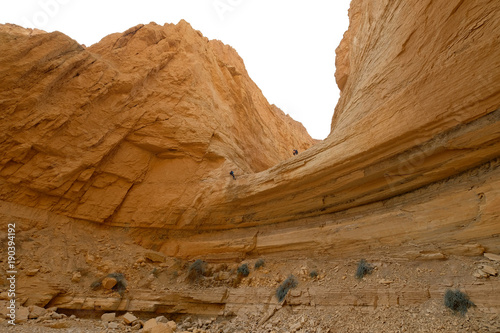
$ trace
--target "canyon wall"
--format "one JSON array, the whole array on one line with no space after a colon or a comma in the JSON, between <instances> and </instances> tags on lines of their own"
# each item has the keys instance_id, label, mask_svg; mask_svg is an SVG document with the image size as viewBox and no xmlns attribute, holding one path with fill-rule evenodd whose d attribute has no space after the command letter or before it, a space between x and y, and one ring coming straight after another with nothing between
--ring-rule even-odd
<instances>
[{"instance_id":1,"label":"canyon wall","mask_svg":"<svg viewBox=\"0 0 500 333\"><path fill-rule=\"evenodd\" d=\"M342 92L332 120L332 132L326 140L291 158L290 149L311 147L313 141L299 125L284 116L276 107L270 106L245 71L242 61L231 48L217 41L209 41L183 21L176 25L139 25L121 34L113 34L87 49L59 33L30 35L25 30L3 27L1 72L4 77L1 100L4 111L2 125L1 200L42 209L77 219L128 228L139 243L171 255L185 257L219 255L240 256L254 252L301 250L324 251L343 243L346 251L363 251L385 241L397 247L409 240L428 245L437 234L446 249L466 242L490 251L500 251L494 236L500 234L497 205L497 159L500 155L500 48L500 4L493 1L406 2L394 1L373 2L356 0L350 5L350 26L337 50L337 80ZM227 175L230 169L236 171L236 182Z\"/></svg>"},{"instance_id":2,"label":"canyon wall","mask_svg":"<svg viewBox=\"0 0 500 333\"><path fill-rule=\"evenodd\" d=\"M165 227L187 224L216 186L227 187L235 181L228 175L232 169L238 179L243 175L264 170L292 156L292 149L305 150L315 143L301 124L295 121L274 105L270 105L246 72L243 62L234 49L216 40L209 40L183 20L176 25L138 25L125 32L111 35L87 49L60 32L45 33L8 25L0 26L0 106L2 113L0 148L2 155L0 162L0 199L46 210L88 221Z\"/></svg>"}]
</instances>

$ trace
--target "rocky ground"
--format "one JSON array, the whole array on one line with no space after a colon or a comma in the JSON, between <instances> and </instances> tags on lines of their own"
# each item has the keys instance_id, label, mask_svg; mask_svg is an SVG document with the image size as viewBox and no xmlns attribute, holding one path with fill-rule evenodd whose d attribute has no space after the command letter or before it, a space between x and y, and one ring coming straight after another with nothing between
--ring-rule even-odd
<instances>
[{"instance_id":1,"label":"rocky ground","mask_svg":"<svg viewBox=\"0 0 500 333\"><path fill-rule=\"evenodd\" d=\"M418 306L406 306L374 309L355 307L345 307L337 309L322 310L314 309L296 309L285 306L281 309L265 324L258 326L259 318L251 315L234 318L196 318L188 317L177 321L175 332L221 333L246 332L274 332L278 333L293 332L311 333L346 332L500 332L500 319L498 314L489 314L473 308L464 316L454 315L439 302L435 301L430 301ZM25 324L8 327L4 325L0 326L0 332L36 333L67 332L111 333L116 332L171 332L166 330L162 331L147 331L137 325L126 325L120 317L110 323L97 319L82 319L73 316L60 319L30 320Z\"/></svg>"},{"instance_id":2,"label":"rocky ground","mask_svg":"<svg viewBox=\"0 0 500 333\"><path fill-rule=\"evenodd\" d=\"M196 270L195 259L187 260L168 258L157 252L145 249L127 238L125 232L113 232L82 226L63 226L54 224L20 229L17 234L18 303L23 305L18 311L19 323L13 327L4 319L8 300L6 274L3 263L0 272L0 315L0 332L141 332L148 333L146 322L163 314L166 318L158 318L158 322L165 325L170 320L176 332L199 332L222 333L245 332L448 332L500 332L500 318L498 302L500 258L494 255L456 256L430 254L417 260L412 257L413 250L403 247L398 254L385 253L383 249L366 254L367 264L374 269L361 279L355 277L360 257L334 258L322 256L273 255L253 256L238 261L212 262L199 261L201 271ZM469 308L465 315L454 313L444 305L443 296L447 289L465 291L477 306ZM53 304L55 299L66 295L97 300L93 310L76 310L74 300L59 308ZM168 307L151 312L147 311L147 300L161 297L178 297L182 304L176 312ZM110 311L116 299L141 300L145 311ZM288 291L283 303L278 302L274 292L291 274L297 279L297 287ZM221 310L216 295L220 292L225 295ZM160 326L151 333L170 332L166 326ZM127 313L137 318L126 323L122 317ZM34 299L44 308L30 306ZM5 248L0 250L1 259L5 257ZM248 269L248 277L243 269L245 263ZM109 321L109 313L116 313Z\"/></svg>"}]
</instances>

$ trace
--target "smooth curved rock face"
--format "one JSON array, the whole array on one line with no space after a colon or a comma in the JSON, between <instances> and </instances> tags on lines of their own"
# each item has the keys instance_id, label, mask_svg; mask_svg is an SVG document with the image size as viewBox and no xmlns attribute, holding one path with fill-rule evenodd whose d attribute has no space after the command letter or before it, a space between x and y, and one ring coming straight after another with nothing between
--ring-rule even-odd
<instances>
[{"instance_id":1,"label":"smooth curved rock face","mask_svg":"<svg viewBox=\"0 0 500 333\"><path fill-rule=\"evenodd\" d=\"M377 2L353 0L350 11L351 25L337 51L337 81L343 92L332 121L332 132L327 139L302 153L312 141L265 100L246 73L240 58L227 46L205 39L183 22L175 26L137 26L124 33L112 35L86 50L62 34L45 34L29 37L24 33L2 33L2 75L6 78L0 99L6 122L2 122L1 199L113 226L133 227L133 234L142 244L175 256L238 255L308 250L342 256L346 255L335 244L358 254L385 244L390 247L437 242L451 254L481 248L491 252L500 251L494 236L500 234L498 220L498 163L500 143L500 4L493 1L385 1ZM440 256L440 249L426 247L420 255ZM300 154L274 165L288 156L292 147L299 147ZM237 182L229 177L228 170L236 170ZM467 243L466 249L448 250Z\"/></svg>"},{"instance_id":2,"label":"smooth curved rock face","mask_svg":"<svg viewBox=\"0 0 500 333\"><path fill-rule=\"evenodd\" d=\"M176 25L138 25L123 33L111 35L87 49L59 32L47 34L10 25L0 25L0 107L3 113L0 128L0 169L0 199L48 210L80 219L124 225L175 227L189 222L196 209L203 209L203 200L217 187L227 187L233 180L228 173L233 169L237 178L266 169L291 156L293 149L305 150L315 143L302 125L268 102L247 74L242 60L232 48L215 40L209 41L183 20Z\"/></svg>"}]
</instances>

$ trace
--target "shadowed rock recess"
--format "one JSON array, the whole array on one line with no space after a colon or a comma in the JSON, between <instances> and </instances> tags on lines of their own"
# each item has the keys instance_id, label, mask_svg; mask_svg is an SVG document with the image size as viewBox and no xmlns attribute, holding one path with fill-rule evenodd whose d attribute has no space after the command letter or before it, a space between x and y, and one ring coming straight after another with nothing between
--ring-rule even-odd
<instances>
[{"instance_id":1,"label":"shadowed rock recess","mask_svg":"<svg viewBox=\"0 0 500 333\"><path fill-rule=\"evenodd\" d=\"M231 47L205 37L183 20L176 25L139 25L86 48L61 33L45 33L8 25L0 26L0 220L15 221L26 238L53 233L54 245L43 245L50 254L65 253L57 241L87 245L70 251L68 268L50 267L51 272L38 277L43 283L55 271L74 271L78 265L100 266L88 275L96 278L120 269L125 273L135 261L116 266L114 253L91 255L93 245L122 243L121 251L133 253L150 250L166 259L163 269L188 270L178 262L200 258L220 265L264 257L280 267L280 259L314 258L316 266L330 261L350 266L361 258L384 258L386 263L432 262L460 257L483 257L483 253L500 254L500 5L499 1L377 1L353 0L349 12L350 26L336 52L336 79L342 93L332 120L331 135L320 143L311 138L302 125L268 102L247 74L242 60ZM276 280L252 289L217 285L208 291L188 288L154 293L145 285L131 283L127 292L134 300L71 289L64 281L40 289L32 282L20 287L27 303L73 310L109 310L220 315L234 315L245 309L262 313L261 325L281 309L273 296ZM390 280L368 288L353 296L348 279L342 284L293 290L287 304L326 309L341 306L418 304L441 297L447 284L423 286L417 283L393 288ZM467 287L477 308L497 313L500 309L498 276L472 282L469 271L454 271L451 286ZM230 169L236 173L236 181L229 176ZM445 279L447 271L434 279Z\"/></svg>"}]
</instances>

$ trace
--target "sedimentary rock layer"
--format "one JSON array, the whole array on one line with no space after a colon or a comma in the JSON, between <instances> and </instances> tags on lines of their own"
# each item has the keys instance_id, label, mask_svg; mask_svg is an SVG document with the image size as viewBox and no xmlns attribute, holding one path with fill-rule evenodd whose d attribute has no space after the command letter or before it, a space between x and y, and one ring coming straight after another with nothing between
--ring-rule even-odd
<instances>
[{"instance_id":1,"label":"sedimentary rock layer","mask_svg":"<svg viewBox=\"0 0 500 333\"><path fill-rule=\"evenodd\" d=\"M138 25L125 32L111 35L87 49L61 33L36 32L11 25L0 26L0 107L2 111L0 129L0 167L1 199L91 221L165 227L176 227L190 221L215 186L227 187L233 180L228 174L232 169L238 176L264 170L291 156L293 149L305 150L314 143L302 125L268 102L246 72L243 62L234 49L216 40L209 40L183 20L176 25Z\"/></svg>"}]
</instances>

